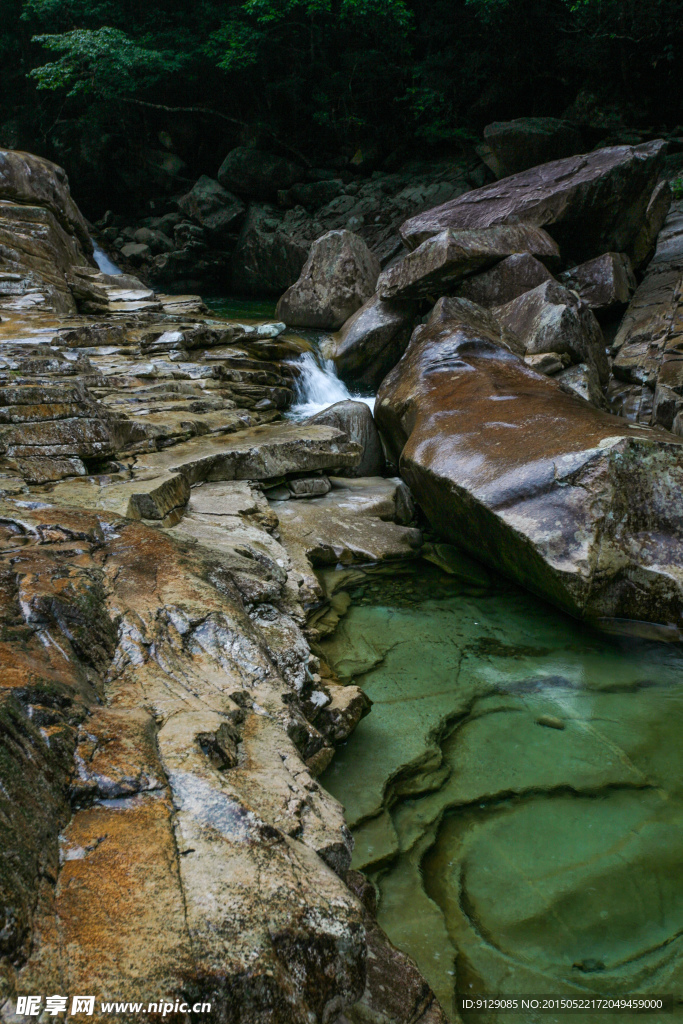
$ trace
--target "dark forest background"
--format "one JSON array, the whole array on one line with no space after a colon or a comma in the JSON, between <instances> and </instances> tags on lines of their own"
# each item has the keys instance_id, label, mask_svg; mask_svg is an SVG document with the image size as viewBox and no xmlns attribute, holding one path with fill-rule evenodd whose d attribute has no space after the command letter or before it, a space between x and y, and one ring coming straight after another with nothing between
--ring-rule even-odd
<instances>
[{"instance_id":1,"label":"dark forest background","mask_svg":"<svg viewBox=\"0 0 683 1024\"><path fill-rule=\"evenodd\" d=\"M0 0L3 15L0 145L33 150L66 166L80 203L93 218L109 206L121 208L146 195L214 173L230 148L246 141L293 155L316 167L390 168L407 159L451 151L476 143L485 124L524 115L561 115L594 127L597 134L628 142L628 130L675 133L682 114L683 0L245 0Z\"/></svg>"}]
</instances>

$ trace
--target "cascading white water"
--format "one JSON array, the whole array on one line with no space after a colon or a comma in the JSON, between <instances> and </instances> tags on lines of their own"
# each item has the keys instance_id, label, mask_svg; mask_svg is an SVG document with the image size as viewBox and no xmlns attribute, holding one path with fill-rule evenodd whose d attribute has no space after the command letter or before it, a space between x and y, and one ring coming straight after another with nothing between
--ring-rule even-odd
<instances>
[{"instance_id":1,"label":"cascading white water","mask_svg":"<svg viewBox=\"0 0 683 1024\"><path fill-rule=\"evenodd\" d=\"M362 401L374 410L375 396L363 396L352 394L344 383L338 378L334 362L312 352L306 352L297 359L296 364L299 372L295 379L295 400L288 414L291 419L303 420L338 402L347 400Z\"/></svg>"},{"instance_id":2,"label":"cascading white water","mask_svg":"<svg viewBox=\"0 0 683 1024\"><path fill-rule=\"evenodd\" d=\"M109 258L103 250L93 241L93 252L94 258L101 272L110 275L119 275L123 273Z\"/></svg>"}]
</instances>

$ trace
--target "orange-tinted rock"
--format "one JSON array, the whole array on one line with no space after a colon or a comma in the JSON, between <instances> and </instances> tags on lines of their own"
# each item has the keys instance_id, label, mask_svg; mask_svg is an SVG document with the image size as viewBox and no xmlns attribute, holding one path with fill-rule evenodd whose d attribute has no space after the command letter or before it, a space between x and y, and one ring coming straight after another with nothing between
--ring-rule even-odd
<instances>
[{"instance_id":1,"label":"orange-tinted rock","mask_svg":"<svg viewBox=\"0 0 683 1024\"><path fill-rule=\"evenodd\" d=\"M412 249L446 228L482 228L505 223L523 223L547 228L559 245L564 259L578 263L610 251L631 253L639 238L643 221L663 163L665 145L661 140L636 146L621 146L606 148L541 165L475 190L410 219L402 225L401 233L407 245Z\"/></svg>"},{"instance_id":2,"label":"orange-tinted rock","mask_svg":"<svg viewBox=\"0 0 683 1024\"><path fill-rule=\"evenodd\" d=\"M456 300L442 300L428 324L417 329L399 366L388 375L379 392L376 413L379 428L400 458L401 473L436 531L441 535L572 614L597 622L621 618L656 623L675 637L683 636L683 546L679 528L681 487L683 483L683 445L666 433L630 426L564 393L557 383L537 373L471 325Z\"/></svg>"},{"instance_id":3,"label":"orange-tinted rock","mask_svg":"<svg viewBox=\"0 0 683 1024\"><path fill-rule=\"evenodd\" d=\"M360 908L339 877L349 865L350 843L340 806L315 783L302 757L314 758L326 741L301 713L294 684L278 673L283 644L307 667L310 652L295 621L272 606L267 634L246 614L225 555L196 544L191 551L161 533L105 513L55 509L43 502L4 506L0 534L0 721L7 741L0 752L0 799L5 827L0 832L0 894L6 925L0 950L0 997L60 991L96 993L97 999L182 1000L187 994L230 1011L246 1024L307 1024L355 1002L363 992L366 949ZM282 602L287 573L279 569L276 597ZM282 642L273 628L280 614L285 621Z\"/></svg>"}]
</instances>

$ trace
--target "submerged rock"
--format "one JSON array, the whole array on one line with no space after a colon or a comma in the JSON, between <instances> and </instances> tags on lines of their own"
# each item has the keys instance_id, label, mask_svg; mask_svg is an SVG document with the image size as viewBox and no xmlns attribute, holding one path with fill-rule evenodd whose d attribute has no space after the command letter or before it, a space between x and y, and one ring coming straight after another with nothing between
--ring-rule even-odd
<instances>
[{"instance_id":1,"label":"submerged rock","mask_svg":"<svg viewBox=\"0 0 683 1024\"><path fill-rule=\"evenodd\" d=\"M361 238L349 231L329 231L314 243L298 280L285 293L278 302L276 315L289 326L315 327L338 330L374 292L381 266Z\"/></svg>"},{"instance_id":2,"label":"submerged rock","mask_svg":"<svg viewBox=\"0 0 683 1024\"><path fill-rule=\"evenodd\" d=\"M408 220L401 227L402 237L411 250L446 228L461 229L483 228L506 223L521 223L547 228L559 245L564 258L581 262L611 251L633 253L664 160L665 144L661 140L636 146L616 146L544 164L475 190Z\"/></svg>"},{"instance_id":3,"label":"submerged rock","mask_svg":"<svg viewBox=\"0 0 683 1024\"><path fill-rule=\"evenodd\" d=\"M565 394L557 383L536 373L469 319L469 310L458 305L463 299L439 302L428 324L417 329L399 366L384 381L375 407L378 425L392 451L400 455L400 471L434 528L443 536L574 615L600 623L622 618L658 624L664 635L683 636L683 551L677 524L679 479L683 483L683 447L669 434L629 426Z\"/></svg>"}]
</instances>

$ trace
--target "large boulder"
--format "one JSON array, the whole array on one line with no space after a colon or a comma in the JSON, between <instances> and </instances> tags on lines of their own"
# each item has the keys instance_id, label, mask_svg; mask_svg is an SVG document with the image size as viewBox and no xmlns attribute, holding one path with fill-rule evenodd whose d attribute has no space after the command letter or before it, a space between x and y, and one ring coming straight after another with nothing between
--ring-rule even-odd
<instances>
[{"instance_id":1,"label":"large boulder","mask_svg":"<svg viewBox=\"0 0 683 1024\"><path fill-rule=\"evenodd\" d=\"M191 191L176 201L181 210L203 228L211 240L219 243L225 240L225 236L235 232L245 213L245 207L241 200L229 192L218 182L203 174L193 187Z\"/></svg>"},{"instance_id":2,"label":"large boulder","mask_svg":"<svg viewBox=\"0 0 683 1024\"><path fill-rule=\"evenodd\" d=\"M659 625L665 635L683 638L683 539L680 528L683 479L683 444L668 433L630 425L566 394L556 382L535 372L469 318L470 305L450 298L439 303L427 324L417 328L401 363L385 378L375 410L380 431L393 449L400 452L400 472L438 534L570 613L602 626L619 619Z\"/></svg>"},{"instance_id":3,"label":"large boulder","mask_svg":"<svg viewBox=\"0 0 683 1024\"><path fill-rule=\"evenodd\" d=\"M683 329L683 314L680 298L683 287L683 202L674 202L659 238L656 252L625 314L613 345L615 356L613 367L614 376L620 381L637 389L629 395L629 406L637 406L639 418L645 416L654 391L653 423L683 434L683 357L680 351L680 342Z\"/></svg>"},{"instance_id":4,"label":"large boulder","mask_svg":"<svg viewBox=\"0 0 683 1024\"><path fill-rule=\"evenodd\" d=\"M0 153L0 199L30 206L38 206L50 211L65 232L76 238L83 252L92 257L93 247L87 224L70 193L68 178L64 170L50 161L32 154L2 149Z\"/></svg>"},{"instance_id":5,"label":"large boulder","mask_svg":"<svg viewBox=\"0 0 683 1024\"><path fill-rule=\"evenodd\" d=\"M263 198L275 198L278 191L286 189L304 177L304 169L299 165L284 157L249 146L240 146L230 151L223 162L217 174L218 181L225 189L246 197Z\"/></svg>"},{"instance_id":6,"label":"large boulder","mask_svg":"<svg viewBox=\"0 0 683 1024\"><path fill-rule=\"evenodd\" d=\"M2 262L2 286L0 290L0 308L19 310L40 308L60 314L68 314L76 311L76 304L69 286L69 279L75 267L88 265L76 237L64 230L52 211L46 207L23 205L0 201L0 258Z\"/></svg>"},{"instance_id":7,"label":"large boulder","mask_svg":"<svg viewBox=\"0 0 683 1024\"><path fill-rule=\"evenodd\" d=\"M412 329L416 305L409 301L393 300L387 301L380 299L378 295L373 295L361 308L348 319L341 329L330 341L325 354L334 361L339 376L342 380L360 383L376 390L386 374L398 361L407 346Z\"/></svg>"},{"instance_id":8,"label":"large boulder","mask_svg":"<svg viewBox=\"0 0 683 1024\"><path fill-rule=\"evenodd\" d=\"M278 301L276 316L289 326L311 327L338 330L348 319L374 292L380 270L379 262L361 238L349 231L336 229L324 235L314 243L299 278Z\"/></svg>"},{"instance_id":9,"label":"large boulder","mask_svg":"<svg viewBox=\"0 0 683 1024\"><path fill-rule=\"evenodd\" d=\"M310 244L298 236L282 230L282 219L272 207L254 204L249 207L232 259L231 282L233 291L238 294L279 295L297 280L306 261Z\"/></svg>"},{"instance_id":10,"label":"large boulder","mask_svg":"<svg viewBox=\"0 0 683 1024\"><path fill-rule=\"evenodd\" d=\"M411 250L445 229L481 228L506 223L523 223L548 228L560 246L564 259L579 263L608 251L632 253L640 235L647 208L663 164L666 145L660 140L636 146L619 146L606 148L537 166L496 183L479 188L408 220L401 226L401 235Z\"/></svg>"},{"instance_id":11,"label":"large boulder","mask_svg":"<svg viewBox=\"0 0 683 1024\"><path fill-rule=\"evenodd\" d=\"M623 253L606 253L595 259L570 269L559 276L559 280L568 288L577 292L584 303L598 314L611 314L627 304L636 288L636 280L629 257Z\"/></svg>"},{"instance_id":12,"label":"large boulder","mask_svg":"<svg viewBox=\"0 0 683 1024\"><path fill-rule=\"evenodd\" d=\"M583 147L582 137L578 129L569 122L551 117L524 117L504 122L495 122L485 127L484 132L485 143L490 151L485 160L498 179L518 173L534 166L580 153Z\"/></svg>"},{"instance_id":13,"label":"large boulder","mask_svg":"<svg viewBox=\"0 0 683 1024\"><path fill-rule=\"evenodd\" d=\"M575 363L585 362L594 367L601 382L606 385L609 375L609 367L604 340L601 329L593 312L576 294L552 279L523 294L510 302L493 310L494 314L501 323L521 340L527 354L536 355L543 353L568 353Z\"/></svg>"},{"instance_id":14,"label":"large boulder","mask_svg":"<svg viewBox=\"0 0 683 1024\"><path fill-rule=\"evenodd\" d=\"M515 253L528 252L546 259L559 260L559 250L548 234L541 229L519 225L503 225L491 228L468 230L448 229L425 241L401 260L385 270L380 276L377 286L380 297L384 299L421 297L447 289L462 278Z\"/></svg>"},{"instance_id":15,"label":"large boulder","mask_svg":"<svg viewBox=\"0 0 683 1024\"><path fill-rule=\"evenodd\" d=\"M380 476L384 468L385 462L381 442L372 413L366 403L357 401L342 401L333 405L310 418L309 423L331 426L343 431L349 440L361 444L362 452L360 461L356 466L339 471L339 476L358 477Z\"/></svg>"},{"instance_id":16,"label":"large boulder","mask_svg":"<svg viewBox=\"0 0 683 1024\"><path fill-rule=\"evenodd\" d=\"M456 294L487 308L502 305L513 300L525 292L552 279L552 275L545 265L529 253L525 252L511 255L487 270L463 279L456 289Z\"/></svg>"}]
</instances>

